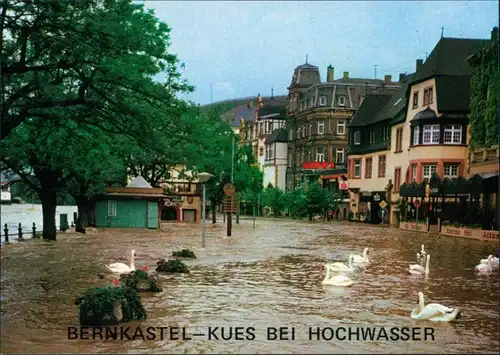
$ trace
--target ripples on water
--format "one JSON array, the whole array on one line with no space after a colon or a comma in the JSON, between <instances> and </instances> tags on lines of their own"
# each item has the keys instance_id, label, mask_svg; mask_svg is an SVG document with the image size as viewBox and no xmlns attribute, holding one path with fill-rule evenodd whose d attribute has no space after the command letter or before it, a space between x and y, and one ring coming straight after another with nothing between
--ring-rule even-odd
<instances>
[{"instance_id":1,"label":"ripples on water","mask_svg":"<svg viewBox=\"0 0 500 355\"><path fill-rule=\"evenodd\" d=\"M109 352L146 353L156 352L225 353L391 353L492 352L498 351L498 295L499 287L498 274L481 277L473 275L473 267L483 258L496 251L494 245L467 240L444 237L432 239L421 233L417 239L413 234L363 225L257 221L257 229L253 230L251 221L241 221L240 225L234 225L233 238L225 239L225 224L207 225L207 250L200 249L200 226L168 224L164 232L119 230L102 231L96 235L61 235L57 242L35 241L2 247L1 282L2 352ZM257 328L255 341L211 341L196 339L188 341L67 341L67 326L77 326L77 309L73 303L75 295L83 293L88 287L112 283L113 276L107 274L103 280L97 275L105 273L103 264L119 261L128 262L127 257L131 248L136 249L138 265L148 264L153 267L158 259L168 257L174 249L187 248L194 250L198 258L187 262L192 273L179 275L159 275L163 293L143 295L143 301L148 312L148 320L129 324L133 326L186 326L191 333L212 326L252 326ZM308 341L308 329L312 327L359 326L394 327L431 326L435 328L436 341L402 342ZM322 285L325 261L346 261L350 253L361 254L364 247L369 247L372 264L350 276L358 283L346 289ZM427 301L463 309L463 319L455 323L437 324L409 319L409 314L416 305L418 291L424 292ZM410 263L414 263L422 242L431 256L429 277L410 276L406 270ZM265 341L266 326L296 326L296 341Z\"/></svg>"}]
</instances>

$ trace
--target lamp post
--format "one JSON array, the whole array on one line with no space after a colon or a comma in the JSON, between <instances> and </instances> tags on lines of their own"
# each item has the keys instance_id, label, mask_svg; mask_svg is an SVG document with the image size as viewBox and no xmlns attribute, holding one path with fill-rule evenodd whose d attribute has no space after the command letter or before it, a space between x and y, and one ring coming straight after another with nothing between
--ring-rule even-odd
<instances>
[{"instance_id":1,"label":"lamp post","mask_svg":"<svg viewBox=\"0 0 500 355\"><path fill-rule=\"evenodd\" d=\"M206 188L205 183L214 175L204 172L198 174L198 181L202 183L203 187L202 198L202 248L205 248L205 235L206 213Z\"/></svg>"}]
</instances>

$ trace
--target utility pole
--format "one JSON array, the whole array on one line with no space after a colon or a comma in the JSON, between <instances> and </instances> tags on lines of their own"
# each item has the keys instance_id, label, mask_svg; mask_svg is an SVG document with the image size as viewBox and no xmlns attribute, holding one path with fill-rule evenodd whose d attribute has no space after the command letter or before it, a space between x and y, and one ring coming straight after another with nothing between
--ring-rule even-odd
<instances>
[{"instance_id":1,"label":"utility pole","mask_svg":"<svg viewBox=\"0 0 500 355\"><path fill-rule=\"evenodd\" d=\"M378 78L377 77L377 69L378 65L376 63L374 66L374 79Z\"/></svg>"}]
</instances>

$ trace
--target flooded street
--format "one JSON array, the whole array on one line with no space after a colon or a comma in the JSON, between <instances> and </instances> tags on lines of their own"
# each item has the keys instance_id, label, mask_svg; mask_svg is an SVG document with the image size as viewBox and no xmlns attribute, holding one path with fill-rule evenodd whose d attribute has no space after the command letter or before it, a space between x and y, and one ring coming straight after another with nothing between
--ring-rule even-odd
<instances>
[{"instance_id":1,"label":"flooded street","mask_svg":"<svg viewBox=\"0 0 500 355\"><path fill-rule=\"evenodd\" d=\"M447 353L496 353L499 349L498 272L488 276L476 276L472 270L479 260L497 252L495 244L448 237L430 238L422 233L416 238L414 234L360 224L336 223L329 224L286 221L258 220L256 230L252 229L252 221L243 219L239 225L233 223L233 237L225 240L225 223L207 224L207 249L201 249L201 225L166 224L163 231L123 230L101 230L95 235L60 234L56 242L37 240L2 247L1 264L1 283L2 352L154 353ZM130 249L136 249L136 266L149 265L153 270L158 259L169 257L174 250L188 248L195 252L197 259L186 262L192 273L185 274L161 275L159 283L165 292L141 295L149 319L126 325L146 327L174 326L187 327L188 333L205 332L208 327L254 326L256 340L229 341L195 338L191 340L135 341L67 340L67 326L78 326L78 311L73 299L88 288L112 283L113 276L106 273L104 265L115 262L129 263ZM309 327L342 327L435 327L435 341L343 341L309 340ZM371 266L350 276L358 283L346 289L322 285L325 261L346 261L350 253L361 254L364 247L370 248ZM419 290L425 294L426 302L461 308L463 318L454 323L435 323L410 319L410 313L417 305ZM409 275L407 265L416 263L416 255L422 243L431 256L429 277ZM272 341L266 339L265 327L286 327L295 327L295 341ZM98 274L106 274L105 279L99 279Z\"/></svg>"}]
</instances>

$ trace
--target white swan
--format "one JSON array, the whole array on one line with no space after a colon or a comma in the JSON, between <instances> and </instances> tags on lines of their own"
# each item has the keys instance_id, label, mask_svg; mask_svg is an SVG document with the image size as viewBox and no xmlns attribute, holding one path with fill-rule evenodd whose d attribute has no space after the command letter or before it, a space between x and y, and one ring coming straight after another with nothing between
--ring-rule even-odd
<instances>
[{"instance_id":1,"label":"white swan","mask_svg":"<svg viewBox=\"0 0 500 355\"><path fill-rule=\"evenodd\" d=\"M480 264L488 264L490 259L493 258L493 255L489 255L487 258L483 259L480 260Z\"/></svg>"},{"instance_id":2,"label":"white swan","mask_svg":"<svg viewBox=\"0 0 500 355\"><path fill-rule=\"evenodd\" d=\"M353 255L351 254L348 259L348 265L345 264L340 262L329 263L327 264L331 271L350 272L354 272L355 270L353 266Z\"/></svg>"},{"instance_id":3,"label":"white swan","mask_svg":"<svg viewBox=\"0 0 500 355\"><path fill-rule=\"evenodd\" d=\"M423 258L424 257L425 257L427 253L426 252L424 249L424 244L422 244L421 247L421 252L420 252Z\"/></svg>"},{"instance_id":4,"label":"white swan","mask_svg":"<svg viewBox=\"0 0 500 355\"><path fill-rule=\"evenodd\" d=\"M490 260L490 266L494 269L495 269L499 268L500 260L498 257L492 257Z\"/></svg>"},{"instance_id":5,"label":"white swan","mask_svg":"<svg viewBox=\"0 0 500 355\"><path fill-rule=\"evenodd\" d=\"M343 275L339 275L332 277L330 277L330 269L326 263L325 266L325 270L326 274L324 279L322 283L326 285L341 286L346 287L350 286L355 283L349 278Z\"/></svg>"},{"instance_id":6,"label":"white swan","mask_svg":"<svg viewBox=\"0 0 500 355\"><path fill-rule=\"evenodd\" d=\"M417 252L417 263L419 264L421 263L423 258L422 257L420 254L420 252Z\"/></svg>"},{"instance_id":7,"label":"white swan","mask_svg":"<svg viewBox=\"0 0 500 355\"><path fill-rule=\"evenodd\" d=\"M115 273L127 273L133 271L135 271L135 250L131 250L131 261L130 266L127 265L123 263L115 263L107 265L106 266L109 270Z\"/></svg>"},{"instance_id":8,"label":"white swan","mask_svg":"<svg viewBox=\"0 0 500 355\"><path fill-rule=\"evenodd\" d=\"M474 271L480 273L488 273L492 271L492 261L491 263L492 256L490 256L485 264L481 263L474 268Z\"/></svg>"},{"instance_id":9,"label":"white swan","mask_svg":"<svg viewBox=\"0 0 500 355\"><path fill-rule=\"evenodd\" d=\"M411 274L418 275L428 274L429 272L430 254L427 254L425 268L422 266L418 264L414 264L409 266L408 270Z\"/></svg>"},{"instance_id":10,"label":"white swan","mask_svg":"<svg viewBox=\"0 0 500 355\"><path fill-rule=\"evenodd\" d=\"M370 262L368 256L368 248L364 248L362 255L352 255L353 261L355 263L368 263Z\"/></svg>"},{"instance_id":11,"label":"white swan","mask_svg":"<svg viewBox=\"0 0 500 355\"><path fill-rule=\"evenodd\" d=\"M437 322L448 322L452 320L458 319L461 317L460 310L457 308L454 309L440 304L435 303L425 304L424 296L422 292L418 293L419 298L418 302L418 306L411 312L410 317L413 319L426 319Z\"/></svg>"}]
</instances>

